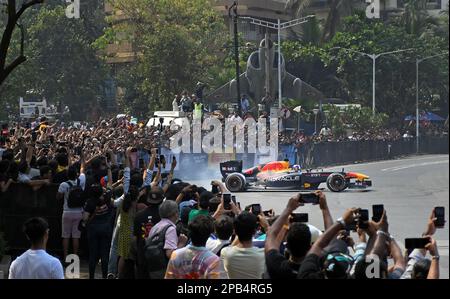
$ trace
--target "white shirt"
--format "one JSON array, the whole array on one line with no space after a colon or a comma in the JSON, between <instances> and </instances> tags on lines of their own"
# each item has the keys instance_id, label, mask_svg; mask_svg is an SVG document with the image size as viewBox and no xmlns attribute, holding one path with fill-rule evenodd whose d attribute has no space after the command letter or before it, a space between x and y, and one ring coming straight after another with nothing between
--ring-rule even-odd
<instances>
[{"instance_id":1,"label":"white shirt","mask_svg":"<svg viewBox=\"0 0 450 299\"><path fill-rule=\"evenodd\" d=\"M28 175L29 177L34 178L40 176L40 170L35 168L31 168Z\"/></svg>"},{"instance_id":2,"label":"white shirt","mask_svg":"<svg viewBox=\"0 0 450 299\"><path fill-rule=\"evenodd\" d=\"M18 181L20 183L29 183L31 181L31 177L27 174L23 173L19 173L18 178L17 182Z\"/></svg>"},{"instance_id":3,"label":"white shirt","mask_svg":"<svg viewBox=\"0 0 450 299\"><path fill-rule=\"evenodd\" d=\"M263 275L265 271L265 259L264 248L259 248L255 247L249 248L241 248L236 246L224 248L221 253L221 259L223 262L224 268L228 275L229 279L262 279Z\"/></svg>"},{"instance_id":4,"label":"white shirt","mask_svg":"<svg viewBox=\"0 0 450 299\"><path fill-rule=\"evenodd\" d=\"M172 103L173 108L173 112L174 111L176 112L180 110L179 108L177 99L175 98Z\"/></svg>"},{"instance_id":5,"label":"white shirt","mask_svg":"<svg viewBox=\"0 0 450 299\"><path fill-rule=\"evenodd\" d=\"M207 249L211 251L215 254L217 255L219 251L223 248L228 247L226 245L230 244L230 240L223 240L210 238L207 240L206 247Z\"/></svg>"},{"instance_id":6,"label":"white shirt","mask_svg":"<svg viewBox=\"0 0 450 299\"><path fill-rule=\"evenodd\" d=\"M59 260L54 257L50 255L44 250L33 250L29 249L24 253L13 261L10 268L9 273L9 279L64 279L64 273L63 268Z\"/></svg>"},{"instance_id":7,"label":"white shirt","mask_svg":"<svg viewBox=\"0 0 450 299\"><path fill-rule=\"evenodd\" d=\"M63 193L64 195L64 206L63 208L64 212L76 212L78 213L83 211L83 207L77 208L69 208L68 206L68 202L69 192L71 187L70 186L67 182L62 182L64 183L61 183L58 189L58 193ZM79 183L81 187L84 191L86 182L86 178L85 174L81 174L78 179L79 179ZM69 180L69 182L71 182L73 187L77 186L77 180Z\"/></svg>"}]
</instances>

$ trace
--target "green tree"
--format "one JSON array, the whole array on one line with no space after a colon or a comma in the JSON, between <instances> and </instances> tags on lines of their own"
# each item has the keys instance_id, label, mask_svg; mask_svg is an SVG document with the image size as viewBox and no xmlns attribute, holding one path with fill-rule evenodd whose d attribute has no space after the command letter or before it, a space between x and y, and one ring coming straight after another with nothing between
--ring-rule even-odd
<instances>
[{"instance_id":1,"label":"green tree","mask_svg":"<svg viewBox=\"0 0 450 299\"><path fill-rule=\"evenodd\" d=\"M126 20L119 22L114 21L114 16L109 19L113 29L98 40L98 46L103 47L109 43L125 40L132 43L138 54L136 63L120 67L117 76L117 84L123 88L123 93L121 101L123 109L134 110L133 112L144 116L154 109L169 109L175 92L180 92L184 89L192 90L198 81L207 81L209 69L217 65L223 55L223 46L225 42L225 30L221 17L214 11L209 0L110 0L115 11L121 11L126 16ZM177 82L175 88L173 82Z\"/></svg>"},{"instance_id":2,"label":"green tree","mask_svg":"<svg viewBox=\"0 0 450 299\"><path fill-rule=\"evenodd\" d=\"M45 0L33 0L23 1L19 7L15 0L7 0L7 1L0 3L0 24L5 26L0 43L0 85L4 82L9 75L20 65L28 59L24 54L24 35L23 28L20 24L23 14L33 6L43 3ZM20 51L18 55L8 61L11 42L13 38L14 32L17 26L21 27L20 47Z\"/></svg>"},{"instance_id":3,"label":"green tree","mask_svg":"<svg viewBox=\"0 0 450 299\"><path fill-rule=\"evenodd\" d=\"M384 56L377 60L377 111L390 115L390 121L399 124L405 115L413 113L415 108L415 59L441 53L448 48L448 38L435 35L427 35L419 36L407 33L404 27L397 23L387 24L380 20L370 20L362 13L346 18L342 28L330 42L318 45L301 41L290 41L283 44L284 54L288 63L287 67L289 71L319 89L329 98L340 98L350 103L358 103L370 108L372 100L372 61L367 57L342 49L338 51L337 47L351 49L362 52L375 54L402 49L414 48L413 51L394 55ZM421 95L420 102L423 110L439 109L443 115L448 113L448 69L445 56L434 60L428 60L420 65L421 84L420 89Z\"/></svg>"},{"instance_id":4,"label":"green tree","mask_svg":"<svg viewBox=\"0 0 450 299\"><path fill-rule=\"evenodd\" d=\"M86 6L82 6L80 19L68 19L65 14L66 4L54 0L46 3L40 10L32 11L33 17L23 24L26 29L26 42L25 55L31 58L9 78L0 88L1 97L16 106L20 96L25 96L27 91L32 91L47 99L50 103L59 104L61 108L67 105L71 110L73 118L84 119L93 107L104 104L104 83L107 78L107 72L104 64L98 56L92 44L103 31L102 25L103 16L99 12L103 10L102 1L85 2ZM17 52L20 44L17 36L12 45L12 51Z\"/></svg>"}]
</instances>

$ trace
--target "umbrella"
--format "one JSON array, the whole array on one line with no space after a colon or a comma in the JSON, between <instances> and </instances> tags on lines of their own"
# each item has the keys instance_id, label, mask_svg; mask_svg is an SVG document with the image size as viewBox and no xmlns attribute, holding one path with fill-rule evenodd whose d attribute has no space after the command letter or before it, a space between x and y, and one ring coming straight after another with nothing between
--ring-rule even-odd
<instances>
[{"instance_id":1,"label":"umbrella","mask_svg":"<svg viewBox=\"0 0 450 299\"><path fill-rule=\"evenodd\" d=\"M445 121L445 119L436 114L435 114L431 112L424 112L426 113L421 113L419 116L419 121L423 121L438 122ZM416 116L415 116L410 115L405 117L405 121L407 121L416 120Z\"/></svg>"}]
</instances>

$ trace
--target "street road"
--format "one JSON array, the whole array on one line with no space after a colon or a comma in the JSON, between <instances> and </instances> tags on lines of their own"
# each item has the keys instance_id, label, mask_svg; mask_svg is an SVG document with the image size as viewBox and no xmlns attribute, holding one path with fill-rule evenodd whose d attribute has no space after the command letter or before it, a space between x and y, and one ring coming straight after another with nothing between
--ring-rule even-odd
<instances>
[{"instance_id":1,"label":"street road","mask_svg":"<svg viewBox=\"0 0 450 299\"><path fill-rule=\"evenodd\" d=\"M336 219L341 216L346 208L357 207L368 209L372 214L371 205L376 204L384 204L387 211L390 231L399 242L403 243L405 238L420 237L425 228L429 216L433 207L438 206L445 206L446 219L448 222L449 198L449 155L426 155L394 160L360 164L347 165L330 168L324 170L340 171L343 167L349 171L361 172L370 176L373 182L373 186L370 191L364 191L348 190L342 193L333 193L327 190L325 184L320 187L324 188L332 215ZM279 214L283 210L288 200L295 192L258 192L237 193L237 200L244 207L253 203L260 203L265 211L272 208ZM438 230L435 237L438 242L441 257L441 277L449 278L449 232L447 223L445 228ZM309 213L310 223L323 230L323 222L319 206L308 205L300 208L297 212ZM207 186L210 182L193 182Z\"/></svg>"}]
</instances>

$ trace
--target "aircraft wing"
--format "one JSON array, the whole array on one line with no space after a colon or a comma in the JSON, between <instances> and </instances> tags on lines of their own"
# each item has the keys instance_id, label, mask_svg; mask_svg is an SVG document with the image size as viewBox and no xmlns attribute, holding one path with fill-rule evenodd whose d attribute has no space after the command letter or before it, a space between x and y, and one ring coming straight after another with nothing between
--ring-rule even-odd
<instances>
[{"instance_id":1,"label":"aircraft wing","mask_svg":"<svg viewBox=\"0 0 450 299\"><path fill-rule=\"evenodd\" d=\"M313 100L318 102L324 99L324 95L320 91L303 81L299 78L297 78L291 74L286 73L286 77L283 84L283 88L284 92L283 96L290 98L297 99Z\"/></svg>"},{"instance_id":2,"label":"aircraft wing","mask_svg":"<svg viewBox=\"0 0 450 299\"><path fill-rule=\"evenodd\" d=\"M237 95L236 86L237 84L235 78L229 82L215 90L209 94L205 96L206 101L209 103L234 102L237 100ZM240 91L241 95L245 93L245 94L249 94L249 83L245 72L240 77Z\"/></svg>"}]
</instances>

